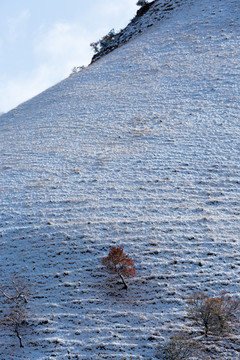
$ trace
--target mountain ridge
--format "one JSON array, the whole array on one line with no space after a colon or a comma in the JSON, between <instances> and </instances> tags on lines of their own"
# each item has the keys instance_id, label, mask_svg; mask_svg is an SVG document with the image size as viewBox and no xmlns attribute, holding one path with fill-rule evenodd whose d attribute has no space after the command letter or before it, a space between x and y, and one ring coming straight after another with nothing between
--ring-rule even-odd
<instances>
[{"instance_id":1,"label":"mountain ridge","mask_svg":"<svg viewBox=\"0 0 240 360\"><path fill-rule=\"evenodd\" d=\"M187 0L154 0L143 5L137 12L135 16L126 27L115 34L113 31L111 31L99 41L91 44L94 49L95 47L95 54L92 59L91 64L110 52L123 45L146 30L148 28L167 17L171 12L179 7L190 2Z\"/></svg>"}]
</instances>

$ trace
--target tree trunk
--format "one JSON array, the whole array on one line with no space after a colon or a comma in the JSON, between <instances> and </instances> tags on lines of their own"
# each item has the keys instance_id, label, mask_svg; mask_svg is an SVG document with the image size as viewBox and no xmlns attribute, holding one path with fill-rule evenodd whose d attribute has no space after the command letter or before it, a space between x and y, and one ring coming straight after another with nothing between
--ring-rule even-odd
<instances>
[{"instance_id":1,"label":"tree trunk","mask_svg":"<svg viewBox=\"0 0 240 360\"><path fill-rule=\"evenodd\" d=\"M19 340L20 346L22 349L24 347L22 343L22 339L18 331L18 328L16 328L15 331L17 336Z\"/></svg>"},{"instance_id":2,"label":"tree trunk","mask_svg":"<svg viewBox=\"0 0 240 360\"><path fill-rule=\"evenodd\" d=\"M128 287L121 273L119 271L118 274L122 281L124 286L124 290L125 288L127 291Z\"/></svg>"},{"instance_id":3,"label":"tree trunk","mask_svg":"<svg viewBox=\"0 0 240 360\"><path fill-rule=\"evenodd\" d=\"M205 336L207 339L208 335L208 324L205 324Z\"/></svg>"}]
</instances>

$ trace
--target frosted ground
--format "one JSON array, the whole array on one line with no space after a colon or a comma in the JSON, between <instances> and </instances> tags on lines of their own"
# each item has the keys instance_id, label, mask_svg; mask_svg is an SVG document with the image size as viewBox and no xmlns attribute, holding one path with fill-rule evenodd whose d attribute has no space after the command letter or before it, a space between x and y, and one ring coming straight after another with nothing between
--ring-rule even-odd
<instances>
[{"instance_id":1,"label":"frosted ground","mask_svg":"<svg viewBox=\"0 0 240 360\"><path fill-rule=\"evenodd\" d=\"M32 295L27 306L29 316L28 325L21 329L24 347L20 349L18 338L9 330L0 330L0 360L105 359L156 359L156 345L183 327L191 332L195 330L186 318L186 298L199 290L213 296L226 289L232 296L239 295L240 276L239 239L240 225L239 132L240 74L240 5L238 0L196 0L187 2L133 40L81 71L6 114L0 117L0 192L1 196L0 267L2 284L9 284L11 276L21 276L31 285ZM137 276L129 281L129 289L125 291L120 283L106 274L102 268L100 260L114 243L120 245L135 259ZM208 351L207 359L239 360L240 346L239 335L235 333L219 341L210 337L206 344ZM1 317L6 309L6 305L1 305Z\"/></svg>"}]
</instances>

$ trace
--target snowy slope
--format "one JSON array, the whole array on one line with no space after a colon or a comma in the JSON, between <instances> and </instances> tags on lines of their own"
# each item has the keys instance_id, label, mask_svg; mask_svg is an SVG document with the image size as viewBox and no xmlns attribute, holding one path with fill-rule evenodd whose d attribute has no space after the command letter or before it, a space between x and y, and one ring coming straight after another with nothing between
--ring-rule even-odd
<instances>
[{"instance_id":1,"label":"snowy slope","mask_svg":"<svg viewBox=\"0 0 240 360\"><path fill-rule=\"evenodd\" d=\"M188 4L187 0L160 0L156 1L151 1L140 7L135 16L125 28L121 30L117 33L112 34L109 39L109 33L101 39L99 44L95 43L99 49L94 55L92 59L92 62L96 61L110 52L126 43L140 34L156 23L165 19L171 15L173 11L175 12L179 7L187 3Z\"/></svg>"},{"instance_id":2,"label":"snowy slope","mask_svg":"<svg viewBox=\"0 0 240 360\"><path fill-rule=\"evenodd\" d=\"M188 2L161 22L157 22L140 36L112 52L79 73L67 79L1 117L0 124L0 187L1 197L0 264L3 284L9 284L11 276L21 276L32 285L32 297L27 305L29 317L28 325L21 329L24 347L20 349L17 337L8 329L0 329L0 360L71 359L156 359L156 345L182 327L191 330L191 325L186 319L186 298L198 290L205 291L211 296L225 289L232 295L239 295L239 231L240 199L239 166L240 41L239 0L194 0ZM129 281L129 291L122 290L120 283L105 274L99 261L114 243L121 245L135 259L137 276ZM208 339L208 359L239 359L240 345L237 333L222 340ZM2 304L1 317L8 307Z\"/></svg>"}]
</instances>

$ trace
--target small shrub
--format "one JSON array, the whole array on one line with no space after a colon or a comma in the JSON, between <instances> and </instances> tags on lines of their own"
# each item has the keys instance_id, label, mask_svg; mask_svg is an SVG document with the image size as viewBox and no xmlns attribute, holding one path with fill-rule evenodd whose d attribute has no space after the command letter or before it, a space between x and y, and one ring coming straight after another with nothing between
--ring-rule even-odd
<instances>
[{"instance_id":1,"label":"small shrub","mask_svg":"<svg viewBox=\"0 0 240 360\"><path fill-rule=\"evenodd\" d=\"M5 303L7 308L5 314L1 320L0 323L2 327L12 330L16 335L19 340L20 347L23 347L22 340L20 333L20 328L26 323L27 315L25 308L28 302L28 298L31 293L29 288L23 279L17 278L16 277L12 279L10 283L4 286L0 286L0 294L4 305Z\"/></svg>"},{"instance_id":2,"label":"small shrub","mask_svg":"<svg viewBox=\"0 0 240 360\"><path fill-rule=\"evenodd\" d=\"M222 335L230 331L238 318L238 316L240 309L240 300L234 300L229 296L224 293L219 297L209 297L205 294L201 292L197 292L192 296L188 299L188 317L193 320L195 324L203 327L205 336L206 337L208 336L209 332L215 335Z\"/></svg>"},{"instance_id":3,"label":"small shrub","mask_svg":"<svg viewBox=\"0 0 240 360\"><path fill-rule=\"evenodd\" d=\"M141 7L144 6L148 3L146 0L138 0L136 4L136 5Z\"/></svg>"},{"instance_id":4,"label":"small shrub","mask_svg":"<svg viewBox=\"0 0 240 360\"><path fill-rule=\"evenodd\" d=\"M1 325L6 328L12 330L16 335L19 340L19 343L21 348L23 347L22 338L20 334L20 329L22 325L24 325L25 322L27 318L27 314L21 307L17 309L16 308L12 308L9 312L9 313L5 315L1 322Z\"/></svg>"},{"instance_id":5,"label":"small shrub","mask_svg":"<svg viewBox=\"0 0 240 360\"><path fill-rule=\"evenodd\" d=\"M99 48L99 41L95 42L90 43L90 46L93 50L96 55L98 53L100 49Z\"/></svg>"},{"instance_id":6,"label":"small shrub","mask_svg":"<svg viewBox=\"0 0 240 360\"><path fill-rule=\"evenodd\" d=\"M178 334L171 337L166 343L162 344L158 347L158 350L157 357L163 360L185 360L194 355L194 356L198 356L198 359L202 358L201 357L201 347L199 343L198 342L191 339L185 334L183 332L179 332Z\"/></svg>"},{"instance_id":7,"label":"small shrub","mask_svg":"<svg viewBox=\"0 0 240 360\"><path fill-rule=\"evenodd\" d=\"M102 51L109 46L110 46L113 44L115 37L116 34L114 29L111 29L108 34L104 36L99 40L90 44L90 46L93 50L95 54L96 54Z\"/></svg>"},{"instance_id":8,"label":"small shrub","mask_svg":"<svg viewBox=\"0 0 240 360\"><path fill-rule=\"evenodd\" d=\"M72 70L72 73L69 75L72 75L80 72L85 69L85 66L76 66L78 67L74 67Z\"/></svg>"},{"instance_id":9,"label":"small shrub","mask_svg":"<svg viewBox=\"0 0 240 360\"><path fill-rule=\"evenodd\" d=\"M108 256L102 258L102 263L107 269L110 273L116 274L119 276L123 283L125 289L129 288L128 287L125 281L124 277L131 277L135 276L135 268L133 259L132 259L125 253L124 252L122 247L116 247L114 246L110 248L110 249Z\"/></svg>"}]
</instances>

